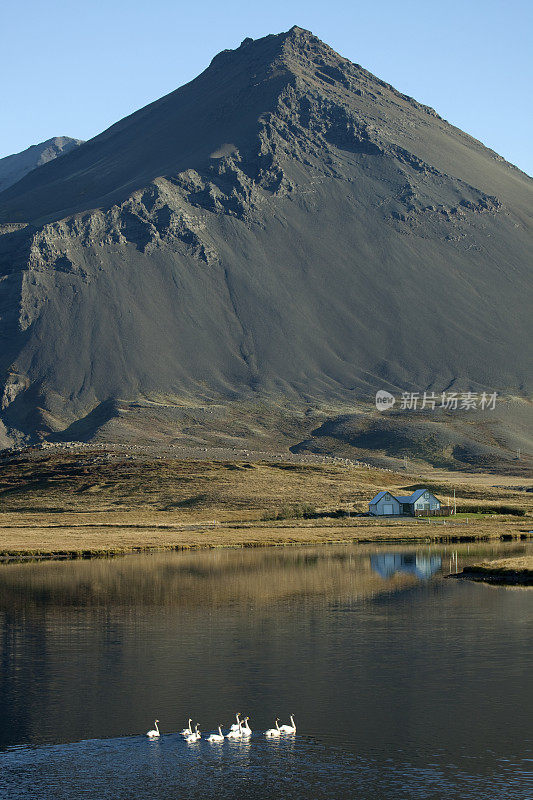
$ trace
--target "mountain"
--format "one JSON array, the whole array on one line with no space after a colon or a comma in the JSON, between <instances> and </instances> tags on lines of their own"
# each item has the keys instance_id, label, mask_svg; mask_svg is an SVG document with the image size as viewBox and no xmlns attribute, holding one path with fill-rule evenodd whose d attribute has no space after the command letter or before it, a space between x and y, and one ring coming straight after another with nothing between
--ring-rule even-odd
<instances>
[{"instance_id":1,"label":"mountain","mask_svg":"<svg viewBox=\"0 0 533 800\"><path fill-rule=\"evenodd\" d=\"M532 179L419 103L336 53L311 33L296 27L219 53L198 78L110 127L102 134L35 170L0 194L0 392L5 436L85 438L113 434L113 420L131 435L187 436L187 421L202 405L203 423L220 441L245 440L263 413L262 434L272 433L269 414L277 418L317 412L331 419L370 403L376 390L495 391L528 405L531 387L531 237ZM246 407L249 423L240 434L238 408ZM312 427L302 425L295 435L307 440Z\"/></svg>"},{"instance_id":2,"label":"mountain","mask_svg":"<svg viewBox=\"0 0 533 800\"><path fill-rule=\"evenodd\" d=\"M32 146L21 152L0 159L0 193L17 182L29 172L37 167L71 151L83 142L69 137L53 137L53 138Z\"/></svg>"}]
</instances>

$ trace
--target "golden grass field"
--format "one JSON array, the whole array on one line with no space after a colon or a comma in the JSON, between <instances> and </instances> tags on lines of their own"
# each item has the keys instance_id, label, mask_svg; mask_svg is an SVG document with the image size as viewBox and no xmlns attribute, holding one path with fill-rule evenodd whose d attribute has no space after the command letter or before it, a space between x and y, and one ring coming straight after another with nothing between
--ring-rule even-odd
<instances>
[{"instance_id":1,"label":"golden grass field","mask_svg":"<svg viewBox=\"0 0 533 800\"><path fill-rule=\"evenodd\" d=\"M429 540L442 541L460 537L480 539L507 537L526 537L533 526L531 493L526 491L533 481L491 474L450 473L428 469L425 474L401 473L365 467L330 464L321 464L180 460L169 456L137 455L86 448L78 452L28 450L6 457L0 465L0 553L2 557L123 553L138 550L366 541ZM455 520L378 520L353 515L368 510L368 500L382 487L407 493L425 484L445 503L456 489L457 505L465 512ZM325 515L339 513L352 515L333 518ZM310 512L324 516L306 518Z\"/></svg>"}]
</instances>

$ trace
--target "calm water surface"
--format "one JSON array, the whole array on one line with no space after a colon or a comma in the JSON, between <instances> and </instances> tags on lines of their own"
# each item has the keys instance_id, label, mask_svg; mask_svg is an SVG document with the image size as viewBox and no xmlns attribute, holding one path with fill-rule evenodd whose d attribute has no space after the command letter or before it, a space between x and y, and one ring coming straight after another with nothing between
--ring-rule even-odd
<instances>
[{"instance_id":1,"label":"calm water surface","mask_svg":"<svg viewBox=\"0 0 533 800\"><path fill-rule=\"evenodd\" d=\"M447 579L443 576L481 557L530 552L530 544L502 546L388 548L353 546L224 551L127 557L111 561L0 565L0 797L117 800L168 798L278 798L346 800L442 800L531 800L533 796L533 590L497 588ZM226 728L237 710L249 715L254 734L249 742L187 745L177 733L192 715L206 734L220 723ZM260 732L291 713L296 714L298 734L280 741L268 741ZM153 743L142 735L158 717L163 736Z\"/></svg>"}]
</instances>

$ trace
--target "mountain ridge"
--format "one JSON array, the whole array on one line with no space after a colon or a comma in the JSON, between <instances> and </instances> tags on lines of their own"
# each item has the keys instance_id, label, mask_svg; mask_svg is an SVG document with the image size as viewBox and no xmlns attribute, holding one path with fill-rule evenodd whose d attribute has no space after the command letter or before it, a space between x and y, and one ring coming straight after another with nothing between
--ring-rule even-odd
<instances>
[{"instance_id":1,"label":"mountain ridge","mask_svg":"<svg viewBox=\"0 0 533 800\"><path fill-rule=\"evenodd\" d=\"M295 27L286 33L242 42L239 48L218 54L196 79L112 126L108 130L0 194L0 287L5 288L0 323L1 418L7 429L37 436L59 433L108 401L163 396L179 403L250 401L354 405L355 399L369 399L376 388L417 389L497 389L529 396L532 365L525 345L531 332L527 301L531 280L527 262L531 239L531 179L471 137L446 123L436 113L340 56L308 31Z\"/></svg>"},{"instance_id":2,"label":"mountain ridge","mask_svg":"<svg viewBox=\"0 0 533 800\"><path fill-rule=\"evenodd\" d=\"M47 173L32 177L19 187L5 193L0 199L0 219L7 222L34 221L69 215L85 209L74 203L71 208L60 208L48 213L28 213L23 220L20 209L9 217L9 200L14 197L19 205L21 196L35 191L32 184L45 183L47 191L56 179L55 173L63 174L70 169L75 173L76 182L81 180L80 172L86 172L92 150L97 146L116 139L122 144L123 134L131 138L131 128L162 107L166 112L177 100L188 102L188 95L207 83L214 83L217 87L223 82L238 79L240 92L252 89L256 77L264 83L278 79L271 94L254 120L263 113L275 111L281 88L285 89L303 80L304 91L312 80L321 84L321 90L331 90L338 83L362 96L364 92L372 96L372 86L390 93L399 103L441 122L450 134L459 134L491 157L497 163L531 180L528 176L477 140L446 122L431 107L421 104L370 73L358 64L354 64L336 53L310 32L294 26L284 34L270 35L258 40L245 40L236 50L225 50L214 57L209 65L197 78L121 120L91 140L66 163L48 168L49 182L45 181ZM97 196L96 200L108 198L108 203L112 204L113 198L122 199L137 188L141 188L141 179L146 182L180 169L181 163L190 163L191 154L177 154L177 146L171 153L167 164L156 151L157 166L152 166L149 173L145 170L137 180L138 186L118 180L123 193L117 195L117 187L107 185ZM232 103L228 105L225 99L215 107L219 117L216 121L218 126L223 126L222 107L227 112L238 105L234 98L235 91L232 84ZM193 153L192 158L197 165L210 156L205 147L200 155ZM175 118L165 120L163 124L169 127L176 122ZM79 196L80 190L78 182L75 187L75 195ZM269 99L273 107L267 108Z\"/></svg>"},{"instance_id":3,"label":"mountain ridge","mask_svg":"<svg viewBox=\"0 0 533 800\"><path fill-rule=\"evenodd\" d=\"M64 155L81 144L82 140L64 136L52 137L52 138L31 146L20 152L0 158L0 193L19 181L29 172L58 157Z\"/></svg>"}]
</instances>

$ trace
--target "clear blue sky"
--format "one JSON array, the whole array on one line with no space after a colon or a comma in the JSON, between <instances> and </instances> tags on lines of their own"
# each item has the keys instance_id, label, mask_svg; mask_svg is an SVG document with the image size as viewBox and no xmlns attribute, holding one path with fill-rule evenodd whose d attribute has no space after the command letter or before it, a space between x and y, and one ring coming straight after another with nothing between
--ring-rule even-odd
<instances>
[{"instance_id":1,"label":"clear blue sky","mask_svg":"<svg viewBox=\"0 0 533 800\"><path fill-rule=\"evenodd\" d=\"M531 0L364 0L297 1L275 0L261 4L248 0L180 2L175 0L1 0L0 5L0 158L58 134L88 139L126 115L194 78L221 49L237 47L245 36L257 37L289 29L295 24L313 31L343 55L360 64L404 92L435 108L440 115L485 143L528 173L533 174L531 98L533 7Z\"/></svg>"}]
</instances>

